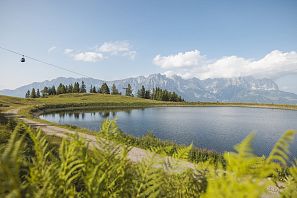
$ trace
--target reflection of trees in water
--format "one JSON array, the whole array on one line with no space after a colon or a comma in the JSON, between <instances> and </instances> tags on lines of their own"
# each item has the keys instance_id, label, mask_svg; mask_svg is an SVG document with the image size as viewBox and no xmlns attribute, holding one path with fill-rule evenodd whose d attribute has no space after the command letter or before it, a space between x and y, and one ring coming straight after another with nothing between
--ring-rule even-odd
<instances>
[{"instance_id":1,"label":"reflection of trees in water","mask_svg":"<svg viewBox=\"0 0 297 198\"><path fill-rule=\"evenodd\" d=\"M131 114L131 110L130 109L127 109L123 111L129 115Z\"/></svg>"},{"instance_id":2,"label":"reflection of trees in water","mask_svg":"<svg viewBox=\"0 0 297 198\"><path fill-rule=\"evenodd\" d=\"M82 115L82 119L86 118L85 117L85 113L80 114Z\"/></svg>"},{"instance_id":3,"label":"reflection of trees in water","mask_svg":"<svg viewBox=\"0 0 297 198\"><path fill-rule=\"evenodd\" d=\"M68 113L69 118L72 118L73 117L73 113L71 112Z\"/></svg>"},{"instance_id":4,"label":"reflection of trees in water","mask_svg":"<svg viewBox=\"0 0 297 198\"><path fill-rule=\"evenodd\" d=\"M75 119L79 119L79 113L74 113L74 117Z\"/></svg>"},{"instance_id":5,"label":"reflection of trees in water","mask_svg":"<svg viewBox=\"0 0 297 198\"><path fill-rule=\"evenodd\" d=\"M109 111L105 111L103 112L99 112L99 115L104 118L106 118L110 116L110 112Z\"/></svg>"},{"instance_id":6,"label":"reflection of trees in water","mask_svg":"<svg viewBox=\"0 0 297 198\"><path fill-rule=\"evenodd\" d=\"M65 112L60 112L59 115L59 117L64 119L65 117Z\"/></svg>"}]
</instances>

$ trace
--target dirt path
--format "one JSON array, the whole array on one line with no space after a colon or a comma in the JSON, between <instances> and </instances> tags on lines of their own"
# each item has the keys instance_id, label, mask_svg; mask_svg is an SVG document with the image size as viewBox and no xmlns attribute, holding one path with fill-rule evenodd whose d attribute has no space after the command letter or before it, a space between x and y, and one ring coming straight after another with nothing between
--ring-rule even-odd
<instances>
[{"instance_id":1,"label":"dirt path","mask_svg":"<svg viewBox=\"0 0 297 198\"><path fill-rule=\"evenodd\" d=\"M98 145L97 137L93 135L78 132L63 128L49 124L42 123L37 121L22 117L18 115L18 111L22 108L14 108L16 109L11 109L5 112L8 116L12 116L17 117L25 123L29 125L30 127L40 129L47 135L51 135L62 138L68 138L72 135L78 134L79 137L83 138L88 142L90 146L94 146L95 147L100 148L100 145ZM154 160L155 159L159 161L164 161L166 157L157 154L153 154L152 152L139 148L135 147L132 147L129 151L127 156L130 161L135 162L139 162L145 158L148 158L154 156ZM174 159L170 157L169 156L171 162L175 164L175 168L176 167L174 171L179 171L183 170L187 168L194 168L195 166L194 164L183 160ZM102 138L101 140L107 143L113 144L111 143L113 142L108 142L108 141Z\"/></svg>"}]
</instances>

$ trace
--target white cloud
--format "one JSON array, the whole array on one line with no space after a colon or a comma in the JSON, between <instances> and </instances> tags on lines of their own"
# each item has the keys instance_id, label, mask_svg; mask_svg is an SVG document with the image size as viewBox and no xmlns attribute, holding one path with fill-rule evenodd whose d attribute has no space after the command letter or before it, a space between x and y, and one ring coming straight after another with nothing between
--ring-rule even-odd
<instances>
[{"instance_id":1,"label":"white cloud","mask_svg":"<svg viewBox=\"0 0 297 198\"><path fill-rule=\"evenodd\" d=\"M127 41L113 41L111 42L105 42L101 45L99 47L98 45L96 49L98 52L107 53L113 55L118 55L127 56L131 59L134 59L136 54L136 53L135 49L134 51L132 45Z\"/></svg>"},{"instance_id":2,"label":"white cloud","mask_svg":"<svg viewBox=\"0 0 297 198\"><path fill-rule=\"evenodd\" d=\"M78 52L72 49L65 49L64 52L66 54L73 58L73 59L77 61L92 62L97 62L106 59L106 58L102 53L92 52Z\"/></svg>"},{"instance_id":3,"label":"white cloud","mask_svg":"<svg viewBox=\"0 0 297 198\"><path fill-rule=\"evenodd\" d=\"M50 53L56 49L56 46L53 46L48 49L48 53Z\"/></svg>"},{"instance_id":4,"label":"white cloud","mask_svg":"<svg viewBox=\"0 0 297 198\"><path fill-rule=\"evenodd\" d=\"M104 54L92 52L79 52L81 53L73 54L73 56L74 60L88 62L97 62L105 59L106 58L102 55Z\"/></svg>"},{"instance_id":5,"label":"white cloud","mask_svg":"<svg viewBox=\"0 0 297 198\"><path fill-rule=\"evenodd\" d=\"M167 68L176 69L172 72L186 78L193 77L197 77L201 79L212 78L227 78L243 76L253 76L257 77L278 78L293 73L297 74L297 52L293 51L289 52L283 52L278 50L274 50L263 57L257 60L249 59L236 56L226 56L213 61L207 60L200 62L197 64L188 64L188 66L193 66L186 68L180 65L186 65L184 64L180 64L181 60L172 58L166 61L162 59L156 59L159 61L155 61L156 57L154 59L154 63L161 66L163 68Z\"/></svg>"},{"instance_id":6,"label":"white cloud","mask_svg":"<svg viewBox=\"0 0 297 198\"><path fill-rule=\"evenodd\" d=\"M158 55L153 59L153 63L162 67L163 68L175 68L188 67L197 65L201 62L202 62L204 58L197 49L192 51L185 52L183 53L181 52L175 55L164 56Z\"/></svg>"},{"instance_id":7,"label":"white cloud","mask_svg":"<svg viewBox=\"0 0 297 198\"><path fill-rule=\"evenodd\" d=\"M66 48L68 49L64 49L64 53L66 54L70 54L75 51L72 49Z\"/></svg>"},{"instance_id":8,"label":"white cloud","mask_svg":"<svg viewBox=\"0 0 297 198\"><path fill-rule=\"evenodd\" d=\"M95 50L89 51L79 51L72 49L66 48L68 49L64 49L64 54L68 55L77 61L91 62L95 62L103 60L115 55L123 56L128 57L133 61L136 55L136 51L135 51L130 43L126 41L115 41L113 42L106 42L99 46L97 46Z\"/></svg>"}]
</instances>

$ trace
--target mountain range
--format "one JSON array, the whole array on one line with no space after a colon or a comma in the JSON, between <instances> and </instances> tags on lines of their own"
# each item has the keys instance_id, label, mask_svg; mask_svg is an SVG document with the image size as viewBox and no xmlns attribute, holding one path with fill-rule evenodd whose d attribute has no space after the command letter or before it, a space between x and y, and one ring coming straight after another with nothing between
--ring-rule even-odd
<instances>
[{"instance_id":1,"label":"mountain range","mask_svg":"<svg viewBox=\"0 0 297 198\"><path fill-rule=\"evenodd\" d=\"M33 88L42 90L46 86L57 86L61 83L66 85L84 81L88 89L89 89L91 85L98 87L105 82L111 87L113 83L116 85L120 92L124 92L123 88L130 84L131 84L134 95L143 84L146 89L152 89L158 87L172 91L173 91L180 95L187 101L210 101L214 102L218 101L223 102L246 102L269 103L292 104L297 104L297 95L292 93L286 92L279 90L278 85L273 80L265 78L261 79L257 79L253 77L220 78L201 80L197 78L184 79L176 75L170 77L160 74L152 74L146 77L141 76L112 81L106 81L90 78L70 78L60 77L52 80L48 80L41 82L35 82L18 88L13 90L6 89L4 90L0 90L0 94L5 95L23 97L27 90L31 90Z\"/></svg>"}]
</instances>

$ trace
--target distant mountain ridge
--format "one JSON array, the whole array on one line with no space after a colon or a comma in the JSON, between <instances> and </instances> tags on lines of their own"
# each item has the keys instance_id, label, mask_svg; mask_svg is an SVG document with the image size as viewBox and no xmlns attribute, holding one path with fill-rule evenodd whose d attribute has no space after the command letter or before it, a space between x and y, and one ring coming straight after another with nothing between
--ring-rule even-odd
<instances>
[{"instance_id":1,"label":"distant mountain ridge","mask_svg":"<svg viewBox=\"0 0 297 198\"><path fill-rule=\"evenodd\" d=\"M106 81L90 78L70 78L60 77L52 80L48 80L41 82L36 82L11 90L6 89L0 91L0 94L12 96L24 97L27 90L31 90L32 88L41 89L46 86L57 86L61 83L66 84L72 84L75 82L79 82L84 81L88 89L89 89L91 85L98 87L105 81L111 88L113 82L121 92L125 91L122 89L131 83L134 95L143 84L147 89L151 89L158 87L166 89L170 91L174 91L188 101L205 101L236 102L247 102L270 103L297 104L297 95L289 92L280 91L277 84L273 80L265 78L261 79L257 79L252 77L222 78L218 78L202 80L198 79L198 78L184 79L179 76L175 76L167 77L166 75L158 74L153 74L146 77L142 76L112 81Z\"/></svg>"}]
</instances>

